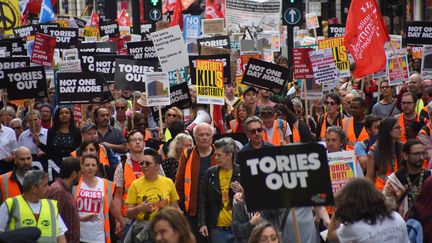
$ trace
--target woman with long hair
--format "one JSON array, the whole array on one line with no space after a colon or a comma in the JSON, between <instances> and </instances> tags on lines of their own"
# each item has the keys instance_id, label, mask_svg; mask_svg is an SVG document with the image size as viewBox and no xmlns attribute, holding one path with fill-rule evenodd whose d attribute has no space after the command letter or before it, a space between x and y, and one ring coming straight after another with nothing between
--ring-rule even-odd
<instances>
[{"instance_id":1,"label":"woman with long hair","mask_svg":"<svg viewBox=\"0 0 432 243\"><path fill-rule=\"evenodd\" d=\"M275 226L270 223L266 222L264 222L254 227L250 236L248 243L259 243L263 242L272 243L278 243L282 242L277 230Z\"/></svg>"},{"instance_id":2,"label":"woman with long hair","mask_svg":"<svg viewBox=\"0 0 432 243\"><path fill-rule=\"evenodd\" d=\"M38 137L34 136L35 143L37 143L39 147L44 152L50 156L53 160L61 161L63 157L69 157L71 153L80 146L82 140L80 130L75 126L71 109L65 106L59 106L54 115L53 123L52 127L48 129L47 140L46 145L40 142Z\"/></svg>"},{"instance_id":3,"label":"woman with long hair","mask_svg":"<svg viewBox=\"0 0 432 243\"><path fill-rule=\"evenodd\" d=\"M336 194L335 201L335 212L330 223L328 230L328 235L327 239L331 241L348 242L352 242L373 243L378 242L382 243L386 242L391 243L409 243L405 221L397 212L392 211L391 205L387 204L383 193L376 189L370 181L363 179L354 178L347 183L343 189Z\"/></svg>"},{"instance_id":4,"label":"woman with long hair","mask_svg":"<svg viewBox=\"0 0 432 243\"><path fill-rule=\"evenodd\" d=\"M115 186L113 182L101 178L96 175L100 166L99 157L91 153L85 155L82 159L81 169L82 173L82 177L73 193L75 198L80 218L80 242L110 242L110 224L108 215L111 213L117 221L117 230L123 227L123 220L120 211L120 207L116 207L112 200Z\"/></svg>"},{"instance_id":5,"label":"woman with long hair","mask_svg":"<svg viewBox=\"0 0 432 243\"><path fill-rule=\"evenodd\" d=\"M191 136L184 133L180 133L170 142L167 155L167 158L162 161L162 166L163 170L165 173L166 177L170 178L175 182L176 175L180 158L184 150L187 149L191 148L194 146L192 137Z\"/></svg>"},{"instance_id":6,"label":"woman with long hair","mask_svg":"<svg viewBox=\"0 0 432 243\"><path fill-rule=\"evenodd\" d=\"M251 115L247 106L246 103L242 102L235 108L235 119L231 120L229 123L229 130L226 132L234 133L245 132L245 128L244 123L247 118Z\"/></svg>"},{"instance_id":7,"label":"woman with long hair","mask_svg":"<svg viewBox=\"0 0 432 243\"><path fill-rule=\"evenodd\" d=\"M150 225L151 233L154 240L158 243L166 242L175 243L195 243L196 241L191 231L189 224L186 219L181 212L176 209L172 207L167 207L160 210L155 216L152 221Z\"/></svg>"},{"instance_id":8,"label":"woman with long hair","mask_svg":"<svg viewBox=\"0 0 432 243\"><path fill-rule=\"evenodd\" d=\"M368 157L366 177L372 181L377 189L383 190L385 184L388 176L399 168L402 160L402 147L403 145L400 141L401 128L397 120L392 117L388 117L380 122L377 141L370 149L368 153Z\"/></svg>"}]
</instances>

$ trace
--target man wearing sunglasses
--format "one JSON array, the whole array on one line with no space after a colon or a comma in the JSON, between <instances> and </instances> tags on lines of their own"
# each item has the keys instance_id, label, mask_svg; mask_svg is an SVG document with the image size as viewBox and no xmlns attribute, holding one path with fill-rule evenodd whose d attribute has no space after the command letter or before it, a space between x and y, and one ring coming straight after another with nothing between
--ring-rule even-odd
<instances>
[{"instance_id":1,"label":"man wearing sunglasses","mask_svg":"<svg viewBox=\"0 0 432 243\"><path fill-rule=\"evenodd\" d=\"M325 100L325 104L326 110L327 112L322 115L321 116L318 122L316 134L317 138L317 141L324 141L327 128L331 126L342 126L342 119L344 118L343 114L340 113L340 106L341 102L340 98L337 94L333 93L331 93L326 96Z\"/></svg>"},{"instance_id":2,"label":"man wearing sunglasses","mask_svg":"<svg viewBox=\"0 0 432 243\"><path fill-rule=\"evenodd\" d=\"M263 123L263 128L264 132L262 136L263 136L263 140L276 146L283 145L290 143L290 136L292 133L290 128L287 122L281 119L276 119L276 114L271 106L263 106L260 111L260 117Z\"/></svg>"},{"instance_id":3,"label":"man wearing sunglasses","mask_svg":"<svg viewBox=\"0 0 432 243\"><path fill-rule=\"evenodd\" d=\"M116 128L123 132L121 133L124 135L126 134L126 130L128 126L128 118L126 114L126 112L128 109L128 102L123 98L117 98L115 102L115 110L116 114L114 118L114 128Z\"/></svg>"},{"instance_id":4,"label":"man wearing sunglasses","mask_svg":"<svg viewBox=\"0 0 432 243\"><path fill-rule=\"evenodd\" d=\"M248 117L245 122L246 132L247 138L248 136L249 141L240 151L240 152L256 150L257 149L264 148L273 147L273 145L264 141L262 136L263 132L263 122L260 118L256 116L251 116L253 117Z\"/></svg>"}]
</instances>

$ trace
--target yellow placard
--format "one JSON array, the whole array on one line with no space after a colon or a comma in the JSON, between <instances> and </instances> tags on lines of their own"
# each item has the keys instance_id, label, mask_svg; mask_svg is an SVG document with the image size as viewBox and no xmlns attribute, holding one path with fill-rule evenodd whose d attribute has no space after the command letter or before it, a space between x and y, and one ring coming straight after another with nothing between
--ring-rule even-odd
<instances>
[{"instance_id":1,"label":"yellow placard","mask_svg":"<svg viewBox=\"0 0 432 243\"><path fill-rule=\"evenodd\" d=\"M83 36L86 37L97 37L98 35L98 28L93 26L86 26L84 27Z\"/></svg>"},{"instance_id":2,"label":"yellow placard","mask_svg":"<svg viewBox=\"0 0 432 243\"><path fill-rule=\"evenodd\" d=\"M318 48L321 49L325 49L330 48L332 49L334 61L340 72L340 77L342 78L351 76L350 75L350 64L348 59L347 52L346 48L344 44L344 37L336 37L334 38L329 38L321 40L318 41Z\"/></svg>"},{"instance_id":3,"label":"yellow placard","mask_svg":"<svg viewBox=\"0 0 432 243\"><path fill-rule=\"evenodd\" d=\"M224 86L223 79L224 81L223 72L223 62L219 61L203 60L198 59L196 63L196 75L197 95L197 99L198 103L224 105Z\"/></svg>"},{"instance_id":4,"label":"yellow placard","mask_svg":"<svg viewBox=\"0 0 432 243\"><path fill-rule=\"evenodd\" d=\"M13 28L19 27L20 25L20 17L21 17L19 5L18 0L0 0L0 8L2 15L0 15L0 29L5 29L4 33L13 35Z\"/></svg>"}]
</instances>

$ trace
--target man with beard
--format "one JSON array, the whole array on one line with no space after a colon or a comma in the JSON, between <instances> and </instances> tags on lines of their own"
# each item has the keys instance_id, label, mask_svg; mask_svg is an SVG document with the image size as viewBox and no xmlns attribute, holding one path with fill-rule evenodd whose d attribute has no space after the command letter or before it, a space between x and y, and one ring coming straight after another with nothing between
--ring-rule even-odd
<instances>
[{"instance_id":1,"label":"man with beard","mask_svg":"<svg viewBox=\"0 0 432 243\"><path fill-rule=\"evenodd\" d=\"M65 235L67 242L79 242L80 236L80 222L77 207L74 198L72 194L72 187L77 185L81 177L81 163L79 159L74 157L68 157L63 159L61 169L59 176L53 184L49 188L48 194L48 198L51 199L57 200L58 211L68 229Z\"/></svg>"},{"instance_id":2,"label":"man with beard","mask_svg":"<svg viewBox=\"0 0 432 243\"><path fill-rule=\"evenodd\" d=\"M32 157L30 149L23 147L18 147L15 151L15 156L14 160L15 164L15 170L7 173L0 176L0 192L1 190L0 198L0 202L3 203L6 199L10 197L14 197L22 194L22 187L24 176L26 172L32 169Z\"/></svg>"},{"instance_id":3,"label":"man with beard","mask_svg":"<svg viewBox=\"0 0 432 243\"><path fill-rule=\"evenodd\" d=\"M126 140L121 131L120 130L109 125L109 120L110 122L111 115L108 109L103 107L97 107L94 112L94 121L98 129L98 142L108 148L112 149L114 152L122 154L127 152Z\"/></svg>"},{"instance_id":4,"label":"man with beard","mask_svg":"<svg viewBox=\"0 0 432 243\"><path fill-rule=\"evenodd\" d=\"M425 160L428 156L424 146L419 140L408 140L404 145L402 149L402 157L403 155L402 167L396 172L389 176L383 191L385 196L394 202L402 216L411 209L422 189L423 184L426 179L430 177L431 173L429 169L424 169L424 164Z\"/></svg>"}]
</instances>

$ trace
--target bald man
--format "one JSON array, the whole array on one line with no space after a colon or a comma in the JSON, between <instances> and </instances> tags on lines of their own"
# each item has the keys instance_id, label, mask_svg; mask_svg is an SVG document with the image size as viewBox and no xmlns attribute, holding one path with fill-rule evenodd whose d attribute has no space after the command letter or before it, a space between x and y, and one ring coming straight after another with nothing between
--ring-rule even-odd
<instances>
[{"instance_id":1,"label":"bald man","mask_svg":"<svg viewBox=\"0 0 432 243\"><path fill-rule=\"evenodd\" d=\"M424 103L422 99L423 95L422 84L422 79L419 73L415 72L410 77L410 81L408 84L408 90L412 92L417 96L418 100L415 105L415 110L417 114L420 114L424 106Z\"/></svg>"},{"instance_id":2,"label":"bald man","mask_svg":"<svg viewBox=\"0 0 432 243\"><path fill-rule=\"evenodd\" d=\"M9 197L14 197L22 194L22 187L24 176L26 172L32 169L32 159L31 150L26 147L21 146L16 149L14 158L15 168L14 170L5 174L1 175L0 180L0 192L1 190L0 199L1 203Z\"/></svg>"},{"instance_id":3,"label":"bald man","mask_svg":"<svg viewBox=\"0 0 432 243\"><path fill-rule=\"evenodd\" d=\"M343 113L345 117L350 117L352 116L349 111L350 106L351 102L356 96L352 93L351 92L347 94L343 97L342 108L343 106Z\"/></svg>"},{"instance_id":4,"label":"bald man","mask_svg":"<svg viewBox=\"0 0 432 243\"><path fill-rule=\"evenodd\" d=\"M179 162L175 185L180 198L179 205L184 212L191 226L195 236L197 238L197 242L202 242L202 236L198 230L198 222L197 218L198 214L199 190L200 185L206 184L203 182L204 174L208 168L217 164L214 154L214 148L212 144L212 139L214 132L214 128L207 123L200 123L194 127L193 134L196 144L192 149L188 149L183 152Z\"/></svg>"}]
</instances>

